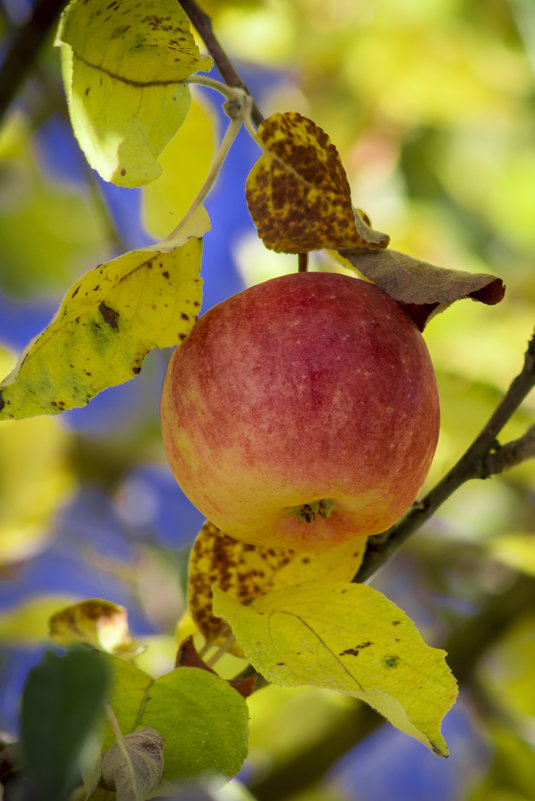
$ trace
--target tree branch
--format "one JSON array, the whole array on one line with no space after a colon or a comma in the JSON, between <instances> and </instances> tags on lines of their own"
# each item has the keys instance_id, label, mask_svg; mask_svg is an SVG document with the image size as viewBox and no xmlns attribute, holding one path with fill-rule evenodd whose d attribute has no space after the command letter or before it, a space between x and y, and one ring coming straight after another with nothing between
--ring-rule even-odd
<instances>
[{"instance_id":1,"label":"tree branch","mask_svg":"<svg viewBox=\"0 0 535 801\"><path fill-rule=\"evenodd\" d=\"M419 502L414 505L405 518L385 532L369 538L363 561L353 581L363 582L370 578L399 548L406 540L430 518L442 503L466 481L473 478L485 478L510 467L533 455L535 433L532 426L523 437L502 447L497 444L497 435L535 385L535 331L526 350L523 369L512 382L504 397L487 423L463 456L435 487Z\"/></svg>"},{"instance_id":2,"label":"tree branch","mask_svg":"<svg viewBox=\"0 0 535 801\"><path fill-rule=\"evenodd\" d=\"M2 120L9 106L20 90L21 86L31 69L40 49L63 8L66 4L66 0L40 0L35 5L32 15L27 23L17 31L12 40L0 70L0 121Z\"/></svg>"},{"instance_id":3,"label":"tree branch","mask_svg":"<svg viewBox=\"0 0 535 801\"><path fill-rule=\"evenodd\" d=\"M223 79L228 86L235 87L241 87L251 94L247 86L240 76L229 58L219 43L213 31L211 18L201 9L195 0L177 0L180 4L203 40ZM251 118L254 124L258 127L264 118L259 108L253 100Z\"/></svg>"}]
</instances>

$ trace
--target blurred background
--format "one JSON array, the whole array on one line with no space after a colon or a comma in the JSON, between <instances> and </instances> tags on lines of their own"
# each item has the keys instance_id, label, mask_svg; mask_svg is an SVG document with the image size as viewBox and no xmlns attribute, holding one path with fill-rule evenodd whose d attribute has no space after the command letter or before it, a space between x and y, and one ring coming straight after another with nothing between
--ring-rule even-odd
<instances>
[{"instance_id":1,"label":"blurred background","mask_svg":"<svg viewBox=\"0 0 535 801\"><path fill-rule=\"evenodd\" d=\"M426 486L431 488L473 440L520 369L535 317L535 4L525 0L203 0L217 34L265 114L293 110L309 116L330 135L346 167L355 205L367 211L378 230L389 232L394 248L441 266L497 274L507 285L505 300L494 308L464 300L431 321L424 334L437 370L442 407L441 443ZM466 483L373 581L375 586L410 614L430 644L448 647L451 665L462 684L460 699L445 721L444 732L452 756L440 760L351 699L319 689L266 687L251 697L251 753L233 791L243 798L246 786L256 799L307 801L533 801L535 795L535 464L532 460L492 480ZM169 352L152 352L137 379L102 393L85 408L60 415L0 424L0 731L17 736L19 695L27 672L46 648L48 615L69 603L97 596L126 606L133 635L149 646L138 664L153 675L172 669L177 644L176 625L184 612L188 550L203 520L177 487L166 464L159 433L159 395ZM186 122L162 154L163 175L143 190L124 190L102 182L87 164L70 130L52 29L13 102L2 111L0 130L0 378L9 372L26 343L46 326L70 284L96 264L167 235L177 224L202 183L226 122L219 97L209 90L197 90ZM296 258L267 252L257 238L244 201L244 183L259 151L242 131L206 203L213 225L204 240L204 309L250 284L296 269ZM1 56L28 21L31 0L1 0L0 5ZM504 429L503 442L521 435L535 419L534 392ZM340 269L323 254L312 254L312 269Z\"/></svg>"}]
</instances>

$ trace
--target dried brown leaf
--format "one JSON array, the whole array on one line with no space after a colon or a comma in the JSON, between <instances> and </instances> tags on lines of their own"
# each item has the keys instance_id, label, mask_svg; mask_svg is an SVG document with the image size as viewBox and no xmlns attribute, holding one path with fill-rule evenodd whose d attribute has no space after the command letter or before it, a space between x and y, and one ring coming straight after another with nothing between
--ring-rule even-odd
<instances>
[{"instance_id":1,"label":"dried brown leaf","mask_svg":"<svg viewBox=\"0 0 535 801\"><path fill-rule=\"evenodd\" d=\"M338 153L325 132L309 119L295 112L271 115L258 127L258 135L265 151L253 168L246 182L246 195L248 207L261 239L268 248L279 252L300 253L322 248L345 249L360 247L371 248L385 248L389 240L387 235L373 230L353 208L346 174Z\"/></svg>"},{"instance_id":2,"label":"dried brown leaf","mask_svg":"<svg viewBox=\"0 0 535 801\"><path fill-rule=\"evenodd\" d=\"M341 253L359 272L400 303L413 318L421 331L432 316L442 311L455 301L465 298L470 298L488 305L493 305L501 301L506 290L502 280L489 274L471 273L438 267L394 250L377 252L359 249Z\"/></svg>"},{"instance_id":3,"label":"dried brown leaf","mask_svg":"<svg viewBox=\"0 0 535 801\"><path fill-rule=\"evenodd\" d=\"M145 727L122 737L121 745L117 743L105 752L102 764L102 776L105 786L116 788L117 801L144 801L159 782L162 776L164 767L163 755L164 739L160 732L150 727Z\"/></svg>"}]
</instances>

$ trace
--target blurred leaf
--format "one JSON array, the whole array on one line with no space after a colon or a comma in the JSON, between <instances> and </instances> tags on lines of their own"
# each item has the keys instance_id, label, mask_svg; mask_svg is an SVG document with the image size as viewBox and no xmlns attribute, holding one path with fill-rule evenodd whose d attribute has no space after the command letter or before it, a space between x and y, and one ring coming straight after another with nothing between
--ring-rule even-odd
<instances>
[{"instance_id":1,"label":"blurred leaf","mask_svg":"<svg viewBox=\"0 0 535 801\"><path fill-rule=\"evenodd\" d=\"M261 239L267 247L276 251L296 253L325 248L346 249L359 247L385 248L389 240L387 235L374 231L353 208L349 184L339 155L326 133L309 119L295 112L275 114L262 122L258 129L258 134L265 151L253 168L246 182L246 195L248 207Z\"/></svg>"},{"instance_id":2,"label":"blurred leaf","mask_svg":"<svg viewBox=\"0 0 535 801\"><path fill-rule=\"evenodd\" d=\"M121 744L117 743L110 748L104 755L102 765L102 776L106 785L116 789L117 801L144 801L159 782L164 771L163 752L164 740L161 734L157 731L147 726L121 738Z\"/></svg>"},{"instance_id":3,"label":"blurred leaf","mask_svg":"<svg viewBox=\"0 0 535 801\"><path fill-rule=\"evenodd\" d=\"M200 56L192 35L186 14L174 0L147 0L141 4L135 0L124 0L119 4L109 5L104 14L101 0L72 0L63 13L55 43L63 46L62 59L64 78L73 129L90 164L107 180L123 186L140 186L156 178L162 172L157 157L184 119L188 111L190 99L189 88L183 82L188 76L200 69L209 69L212 59Z\"/></svg>"},{"instance_id":4,"label":"blurred leaf","mask_svg":"<svg viewBox=\"0 0 535 801\"><path fill-rule=\"evenodd\" d=\"M430 317L442 311L454 301L466 298L479 301L487 305L494 305L504 299L505 287L500 279L486 274L475 274L437 267L394 250L385 250L380 253L361 250L354 250L342 253L358 271L401 304L415 321L420 330L424 329Z\"/></svg>"},{"instance_id":5,"label":"blurred leaf","mask_svg":"<svg viewBox=\"0 0 535 801\"><path fill-rule=\"evenodd\" d=\"M21 710L21 747L31 789L26 801L62 801L68 797L76 779L84 746L101 711L108 690L110 677L109 666L94 652L83 650L74 650L61 657L52 651L46 652L41 663L30 671L23 692Z\"/></svg>"},{"instance_id":6,"label":"blurred leaf","mask_svg":"<svg viewBox=\"0 0 535 801\"><path fill-rule=\"evenodd\" d=\"M46 174L36 152L37 136L32 137L31 120L17 110L8 117L0 134L0 240L2 244L2 267L0 273L0 285L4 290L26 296L39 297L42 292L60 292L80 274L86 264L101 258L102 252L108 252L109 244L106 228L97 205L88 193L87 187L73 186L53 180ZM1 140L13 136L17 146L2 148Z\"/></svg>"},{"instance_id":7,"label":"blurred leaf","mask_svg":"<svg viewBox=\"0 0 535 801\"><path fill-rule=\"evenodd\" d=\"M74 478L69 471L68 460L70 436L57 420L41 418L22 422L9 421L2 424L0 440L0 564L25 559L41 548L52 535L51 521L56 508L65 501L74 484ZM5 374L12 366L15 358L0 346L0 374Z\"/></svg>"},{"instance_id":8,"label":"blurred leaf","mask_svg":"<svg viewBox=\"0 0 535 801\"><path fill-rule=\"evenodd\" d=\"M102 599L89 599L63 608L51 615L49 622L50 637L60 645L68 646L83 643L89 644L99 649L113 653L124 658L135 656L140 648L132 641L127 618L127 611L124 607Z\"/></svg>"},{"instance_id":9,"label":"blurred leaf","mask_svg":"<svg viewBox=\"0 0 535 801\"><path fill-rule=\"evenodd\" d=\"M519 571L535 576L535 533L516 534L510 534L500 537L496 537L489 541L487 546L491 556L503 563Z\"/></svg>"},{"instance_id":10,"label":"blurred leaf","mask_svg":"<svg viewBox=\"0 0 535 801\"><path fill-rule=\"evenodd\" d=\"M66 597L37 595L9 609L4 609L0 615L0 640L4 642L23 643L34 643L48 640L49 632L48 628L50 616L60 607L72 600Z\"/></svg>"},{"instance_id":11,"label":"blurred leaf","mask_svg":"<svg viewBox=\"0 0 535 801\"><path fill-rule=\"evenodd\" d=\"M224 534L212 522L206 521L194 543L190 557L188 591L189 609L194 621L208 642L221 641L225 636L226 623L212 613L212 587L217 586L242 603L250 603L260 596L277 587L291 585L315 579L350 580L355 574L362 560L366 544L366 538L361 538L321 554L297 553L289 549L265 548L238 541ZM239 656L243 655L240 646L235 643L229 650Z\"/></svg>"},{"instance_id":12,"label":"blurred leaf","mask_svg":"<svg viewBox=\"0 0 535 801\"><path fill-rule=\"evenodd\" d=\"M146 227L155 237L163 237L175 226L188 210L207 176L216 146L215 114L203 97L194 95L189 112L183 124L162 152L160 162L163 173L143 190L143 216Z\"/></svg>"},{"instance_id":13,"label":"blurred leaf","mask_svg":"<svg viewBox=\"0 0 535 801\"><path fill-rule=\"evenodd\" d=\"M140 372L143 359L150 349L174 346L189 333L196 319L202 296L200 273L202 241L196 232L125 254L86 273L69 291L52 322L27 348L15 369L0 384L0 418L21 418L44 413L53 414L84 405L101 390L128 380Z\"/></svg>"},{"instance_id":14,"label":"blurred leaf","mask_svg":"<svg viewBox=\"0 0 535 801\"><path fill-rule=\"evenodd\" d=\"M231 777L238 772L247 754L248 715L246 701L226 681L211 673L191 667L179 667L155 680L130 663L108 655L114 670L114 684L111 703L121 730L125 735L145 725L155 729L164 737L164 781L171 781L181 776L194 776L206 772L218 772ZM116 738L110 725L106 723L104 731L104 747L110 747Z\"/></svg>"},{"instance_id":15,"label":"blurred leaf","mask_svg":"<svg viewBox=\"0 0 535 801\"><path fill-rule=\"evenodd\" d=\"M275 590L261 597L250 606L244 606L218 589L214 589L214 611L229 622L246 655L256 669L270 681L283 686L309 684L338 690L367 702L399 729L417 739L439 756L448 756L448 750L440 732L440 721L456 699L456 684L444 660L445 652L426 645L411 620L395 605L368 585L324 581L316 581Z\"/></svg>"}]
</instances>

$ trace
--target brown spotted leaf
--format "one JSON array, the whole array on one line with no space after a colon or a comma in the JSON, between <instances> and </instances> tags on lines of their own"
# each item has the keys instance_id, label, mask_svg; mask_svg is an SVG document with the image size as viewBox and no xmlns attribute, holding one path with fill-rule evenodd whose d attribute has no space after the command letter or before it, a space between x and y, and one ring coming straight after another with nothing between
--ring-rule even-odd
<instances>
[{"instance_id":1,"label":"brown spotted leaf","mask_svg":"<svg viewBox=\"0 0 535 801\"><path fill-rule=\"evenodd\" d=\"M76 603L59 610L52 615L49 620L49 635L53 641L63 646L71 646L83 643L89 644L98 649L109 652L122 657L132 659L141 652L144 648L132 640L128 624L127 611L124 607L103 599L93 598Z\"/></svg>"},{"instance_id":2,"label":"brown spotted leaf","mask_svg":"<svg viewBox=\"0 0 535 801\"><path fill-rule=\"evenodd\" d=\"M207 231L206 217L199 214L181 234L152 246L126 253L87 272L68 292L49 326L28 345L15 368L0 384L0 419L23 418L41 414L54 414L71 408L85 406L94 395L106 388L127 381L139 373L145 356L152 349L173 346L186 336L193 326L202 300L202 282L200 276L202 241L199 237Z\"/></svg>"},{"instance_id":3,"label":"brown spotted leaf","mask_svg":"<svg viewBox=\"0 0 535 801\"><path fill-rule=\"evenodd\" d=\"M271 115L259 126L258 133L264 152L253 168L246 182L246 196L249 210L260 236L267 248L280 252L299 253L323 248L346 249L361 247L374 249L387 247L389 237L372 229L353 208L348 180L337 150L326 133L309 119L295 112Z\"/></svg>"},{"instance_id":4,"label":"brown spotted leaf","mask_svg":"<svg viewBox=\"0 0 535 801\"><path fill-rule=\"evenodd\" d=\"M493 305L501 301L505 292L505 286L499 278L488 274L477 274L437 267L392 249L378 253L361 249L340 253L362 274L400 303L413 318L422 331L430 318L443 310L453 302L465 298L470 298L488 305Z\"/></svg>"},{"instance_id":5,"label":"brown spotted leaf","mask_svg":"<svg viewBox=\"0 0 535 801\"><path fill-rule=\"evenodd\" d=\"M358 538L354 541L320 554L298 553L289 549L263 548L235 540L221 532L215 525L207 520L196 539L190 556L188 593L190 611L196 625L207 641L217 643L229 633L226 624L212 614L212 587L216 585L242 603L249 603L273 589L316 579L329 579L335 581L350 580L360 565L366 544L366 538ZM241 649L233 645L232 652L241 657Z\"/></svg>"}]
</instances>

